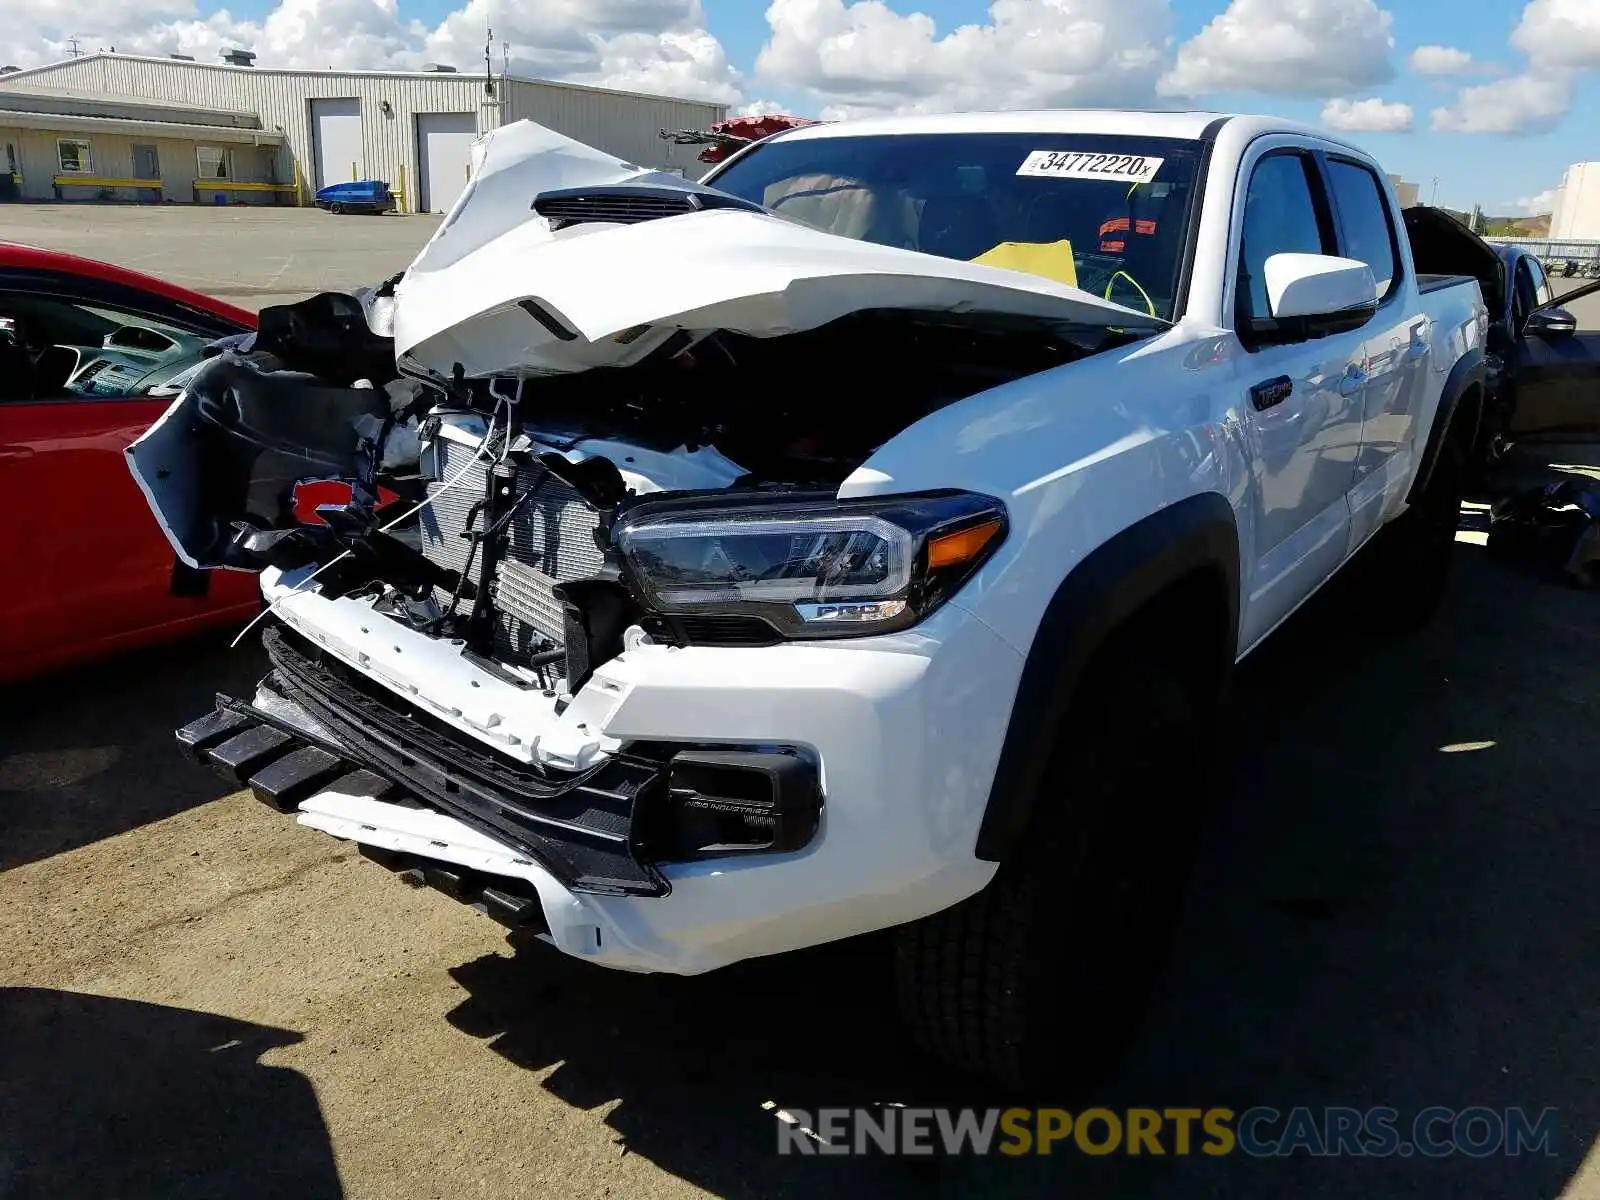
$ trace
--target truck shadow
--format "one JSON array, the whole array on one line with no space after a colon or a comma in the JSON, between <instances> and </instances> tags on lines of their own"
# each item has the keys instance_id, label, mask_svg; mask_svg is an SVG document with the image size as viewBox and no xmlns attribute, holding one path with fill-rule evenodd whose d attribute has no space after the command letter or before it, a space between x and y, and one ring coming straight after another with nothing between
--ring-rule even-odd
<instances>
[{"instance_id":1,"label":"truck shadow","mask_svg":"<svg viewBox=\"0 0 1600 1200\"><path fill-rule=\"evenodd\" d=\"M235 789L178 753L171 731L208 711L218 690L250 694L266 666L254 639L229 652L230 634L205 636L176 646L147 650L0 690L0 871L112 836L218 798Z\"/></svg>"},{"instance_id":2,"label":"truck shadow","mask_svg":"<svg viewBox=\"0 0 1600 1200\"><path fill-rule=\"evenodd\" d=\"M304 1197L312 1200L343 1195L321 1111L310 1083L294 1070L262 1066L261 1054L300 1041L297 1033L222 1017L139 1002L46 989L0 988L0 1196L22 1200L35 1197L209 1198Z\"/></svg>"},{"instance_id":3,"label":"truck shadow","mask_svg":"<svg viewBox=\"0 0 1600 1200\"><path fill-rule=\"evenodd\" d=\"M897 1032L883 938L868 938L692 979L616 976L544 953L478 959L452 972L469 994L450 1020L520 1066L551 1071L542 1086L582 1109L620 1101L607 1117L625 1149L721 1196L876 1196L916 1189L950 1194L1282 1197L1555 1195L1576 1174L1600 1123L1600 1010L1591 865L1600 859L1600 763L1592 751L1600 629L1592 598L1497 571L1480 549L1464 545L1452 598L1438 622L1416 639L1376 641L1351 618L1378 598L1328 591L1242 670L1230 724L1236 739L1233 767L1192 873L1175 950L1136 1039L1111 1074L1046 1096L1006 1097L918 1061ZM1549 1155L1358 1159L1177 1156L1090 1158L1068 1147L1045 1159L780 1158L775 1109L1014 1103L1063 1106L1396 1107L1404 1124L1429 1105L1559 1110Z\"/></svg>"}]
</instances>

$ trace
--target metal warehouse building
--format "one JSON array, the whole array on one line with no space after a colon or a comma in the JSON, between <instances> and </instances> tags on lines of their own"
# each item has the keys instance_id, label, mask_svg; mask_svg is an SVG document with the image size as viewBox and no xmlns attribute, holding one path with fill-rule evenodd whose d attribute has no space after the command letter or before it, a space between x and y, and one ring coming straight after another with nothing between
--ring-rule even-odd
<instances>
[{"instance_id":1,"label":"metal warehouse building","mask_svg":"<svg viewBox=\"0 0 1600 1200\"><path fill-rule=\"evenodd\" d=\"M445 211L466 183L470 143L480 133L520 119L530 119L631 162L698 175L697 148L675 146L659 137L661 129L702 129L726 117L726 106L502 75L462 74L440 67L416 73L285 70L250 65L253 55L235 50L218 63L100 53L0 76L0 181L9 170L21 199L124 199L177 202L307 203L317 187L354 178L386 180L406 211Z\"/></svg>"}]
</instances>

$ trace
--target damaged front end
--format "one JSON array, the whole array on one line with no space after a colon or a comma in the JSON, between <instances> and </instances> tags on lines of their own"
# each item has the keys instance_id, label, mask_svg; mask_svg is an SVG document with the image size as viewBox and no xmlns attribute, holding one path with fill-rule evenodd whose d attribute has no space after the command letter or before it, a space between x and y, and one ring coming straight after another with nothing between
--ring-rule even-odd
<instances>
[{"instance_id":1,"label":"damaged front end","mask_svg":"<svg viewBox=\"0 0 1600 1200\"><path fill-rule=\"evenodd\" d=\"M524 160L501 161L493 144L477 155L477 210L463 200L405 276L375 291L264 311L258 335L217 353L127 459L177 553L192 567L261 571L273 618L264 635L274 669L252 700L229 699L179 737L277 807L295 807L354 771L349 812L301 820L355 821L369 777L518 851L572 891L657 896L668 888L660 863L801 849L819 828L820 766L800 746L727 744L713 729L698 743L614 737L607 728L629 687L616 669L630 651L651 647L752 648L904 631L941 606L1005 539L1008 514L997 498L958 491L840 500L840 486L884 444L933 411L977 393L1147 335L1160 323L1057 283L820 234L687 185L676 199L658 177L630 184L593 153L559 155L552 192ZM516 191L533 186L519 222L487 205ZM870 385L872 363L893 368L891 385Z\"/></svg>"}]
</instances>

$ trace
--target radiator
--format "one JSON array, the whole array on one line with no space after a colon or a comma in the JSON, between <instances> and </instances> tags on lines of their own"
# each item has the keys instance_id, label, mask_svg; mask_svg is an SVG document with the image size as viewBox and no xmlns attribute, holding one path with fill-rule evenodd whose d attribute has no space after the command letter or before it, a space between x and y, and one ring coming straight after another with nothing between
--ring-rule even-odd
<instances>
[{"instance_id":1,"label":"radiator","mask_svg":"<svg viewBox=\"0 0 1600 1200\"><path fill-rule=\"evenodd\" d=\"M497 641L503 654L515 661L546 641L562 645L563 609L552 593L555 584L592 575L602 564L603 556L593 537L600 518L575 491L538 464L519 464L515 491L523 500L511 522L509 538L491 584L491 598L500 617ZM432 502L420 513L423 554L435 564L458 572L465 568L471 542L463 535L470 510L484 497L489 463L485 459L468 468L473 452L471 448L442 438L433 443L434 479L426 489ZM440 604L449 604L449 591L440 588L436 593ZM447 490L442 485L465 469L457 485ZM474 562L472 578L476 579L481 560ZM463 601L456 611L468 611L469 602Z\"/></svg>"}]
</instances>

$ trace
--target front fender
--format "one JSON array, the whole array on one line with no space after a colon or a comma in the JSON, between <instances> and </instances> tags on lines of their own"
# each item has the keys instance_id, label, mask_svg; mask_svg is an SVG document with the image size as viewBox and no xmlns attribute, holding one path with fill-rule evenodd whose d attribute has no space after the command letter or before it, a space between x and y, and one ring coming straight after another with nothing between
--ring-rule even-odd
<instances>
[{"instance_id":1,"label":"front fender","mask_svg":"<svg viewBox=\"0 0 1600 1200\"><path fill-rule=\"evenodd\" d=\"M1237 656L1240 597L1239 538L1232 507L1223 495L1206 492L1177 502L1133 524L1095 549L1065 577L1049 602L1027 654L976 848L978 858L1003 862L1024 835L1066 716L1095 655L1119 627L1174 585L1198 575L1215 577L1222 620L1197 621L1192 637L1205 640L1196 649L1215 662L1223 678Z\"/></svg>"}]
</instances>

